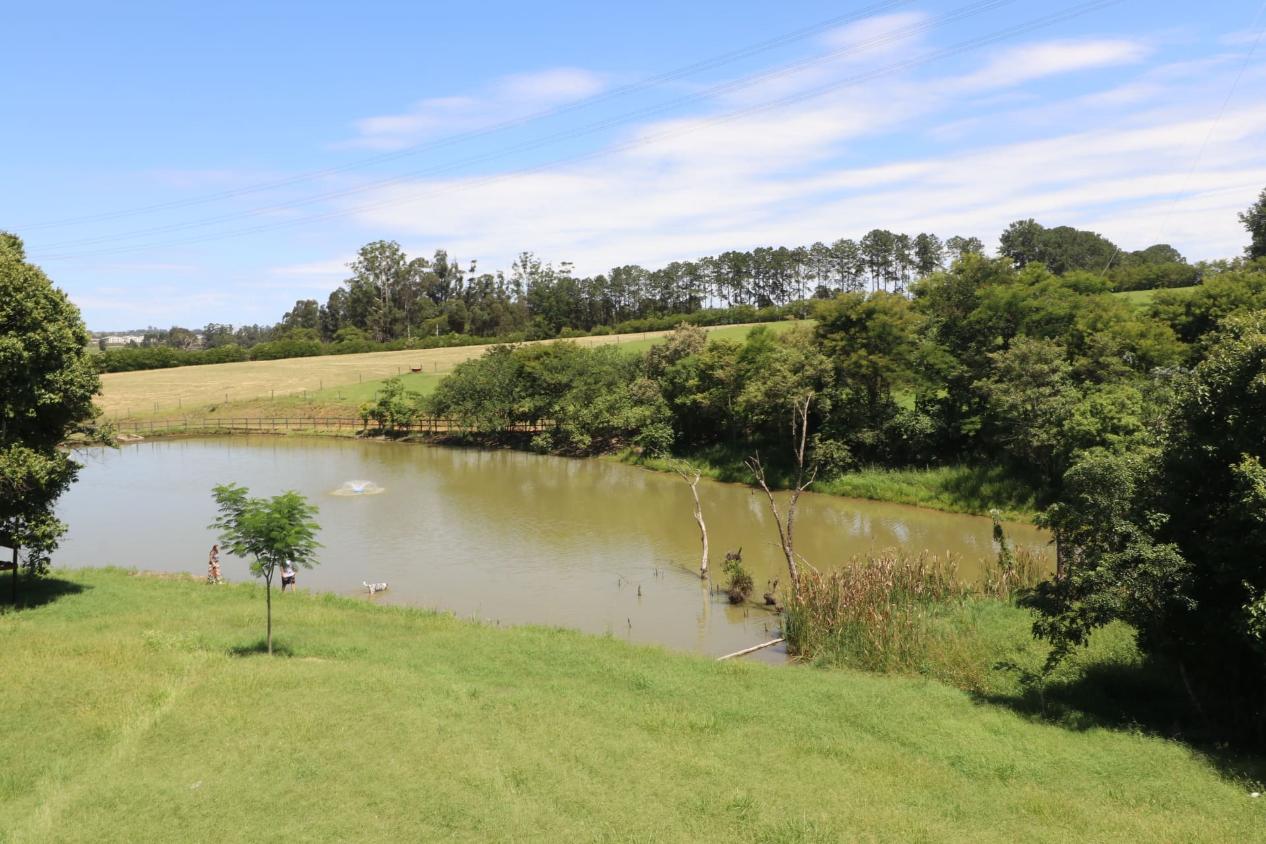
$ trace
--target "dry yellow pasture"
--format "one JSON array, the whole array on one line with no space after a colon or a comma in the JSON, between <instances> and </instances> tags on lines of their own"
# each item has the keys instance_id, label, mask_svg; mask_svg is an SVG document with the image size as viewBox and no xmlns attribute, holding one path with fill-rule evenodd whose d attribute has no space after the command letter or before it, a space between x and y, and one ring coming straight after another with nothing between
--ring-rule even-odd
<instances>
[{"instance_id":1,"label":"dry yellow pasture","mask_svg":"<svg viewBox=\"0 0 1266 844\"><path fill-rule=\"evenodd\" d=\"M419 368L428 373L445 373L463 361L482 355L488 346L478 346L296 358L268 361L255 361L104 374L98 404L106 416L173 414L223 402L237 403L314 392L338 386L382 379ZM665 336L666 331L577 338L575 342L587 346L645 341ZM751 327L745 325L717 327L728 334ZM774 324L778 329L791 324Z\"/></svg>"}]
</instances>

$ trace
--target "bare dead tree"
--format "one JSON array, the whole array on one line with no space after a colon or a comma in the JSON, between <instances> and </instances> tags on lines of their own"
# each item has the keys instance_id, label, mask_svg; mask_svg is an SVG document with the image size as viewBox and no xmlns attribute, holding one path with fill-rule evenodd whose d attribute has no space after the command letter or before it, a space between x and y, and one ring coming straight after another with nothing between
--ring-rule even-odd
<instances>
[{"instance_id":1,"label":"bare dead tree","mask_svg":"<svg viewBox=\"0 0 1266 844\"><path fill-rule=\"evenodd\" d=\"M698 488L702 473L700 469L685 461L675 461L672 468L690 487L694 502L694 517L700 529L702 552L699 573L700 579L707 579L709 570L709 543L706 525L702 511Z\"/></svg>"},{"instance_id":2,"label":"bare dead tree","mask_svg":"<svg viewBox=\"0 0 1266 844\"><path fill-rule=\"evenodd\" d=\"M799 587L799 570L794 549L794 527L796 511L800 496L816 479L818 468L815 460L806 465L809 418L814 393L807 393L802 400L798 398L792 402L791 432L796 468L796 473L787 510L785 522L767 480L765 470L758 453L744 461L767 496L779 534L780 542L788 567L789 578L793 589Z\"/></svg>"}]
</instances>

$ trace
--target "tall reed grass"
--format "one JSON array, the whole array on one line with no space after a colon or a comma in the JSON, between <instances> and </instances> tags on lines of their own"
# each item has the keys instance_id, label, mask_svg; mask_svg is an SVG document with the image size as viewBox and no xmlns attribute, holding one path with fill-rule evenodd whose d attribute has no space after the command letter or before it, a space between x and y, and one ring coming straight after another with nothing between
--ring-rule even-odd
<instances>
[{"instance_id":1,"label":"tall reed grass","mask_svg":"<svg viewBox=\"0 0 1266 844\"><path fill-rule=\"evenodd\" d=\"M987 668L986 647L975 631L971 602L981 600L1007 600L1040 579L1040 560L1023 549L1000 556L998 562L989 566L981 583L970 583L959 577L956 560L924 553L914 556L895 550L852 560L841 568L826 573L805 565L798 583L788 589L783 630L791 653L799 659L878 672L931 675L964 688L980 688Z\"/></svg>"}]
</instances>

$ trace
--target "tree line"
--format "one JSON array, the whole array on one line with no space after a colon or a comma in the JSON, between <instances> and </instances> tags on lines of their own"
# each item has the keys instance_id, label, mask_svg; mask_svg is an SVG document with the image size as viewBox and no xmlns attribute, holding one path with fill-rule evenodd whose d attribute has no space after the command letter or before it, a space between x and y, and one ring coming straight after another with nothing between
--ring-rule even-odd
<instances>
[{"instance_id":1,"label":"tree line","mask_svg":"<svg viewBox=\"0 0 1266 844\"><path fill-rule=\"evenodd\" d=\"M675 262L654 270L630 263L594 276L577 276L568 262L555 266L525 251L507 272L480 273L473 261L467 268L440 249L430 258L408 256L396 242L376 241L363 247L349 267L351 274L324 302L302 298L273 326L208 324L202 331L202 349L194 349L194 331L179 327L148 332L139 346L107 352L100 361L104 371L112 371L297 356L469 344L499 340L509 342L669 328L685 319L702 325L760 320L763 313L847 292L909 293L912 284L969 255L984 255L986 246L977 238L956 236L944 240L930 233L909 235L876 228L860 238L792 247L764 247ZM1198 281L1201 271L1169 245L1159 244L1137 252L1124 252L1099 234L1064 226L1047 229L1030 219L1011 224L1001 238L997 253L1019 267L1042 262L1058 275L1075 270L1097 272L1116 290L1187 286ZM701 316L712 311L721 314L712 322Z\"/></svg>"}]
</instances>

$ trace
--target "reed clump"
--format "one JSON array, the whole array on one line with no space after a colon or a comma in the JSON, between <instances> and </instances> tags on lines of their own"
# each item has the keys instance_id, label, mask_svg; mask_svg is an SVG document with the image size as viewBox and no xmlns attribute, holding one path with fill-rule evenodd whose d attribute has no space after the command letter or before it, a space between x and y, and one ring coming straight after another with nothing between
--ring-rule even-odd
<instances>
[{"instance_id":1,"label":"reed clump","mask_svg":"<svg viewBox=\"0 0 1266 844\"><path fill-rule=\"evenodd\" d=\"M930 649L935 619L946 607L961 603L973 591L958 578L955 560L926 554L910 556L899 551L891 551L853 560L841 568L825 573L806 566L788 593L784 619L784 631L790 652L800 658L829 662L879 672L917 672L922 668Z\"/></svg>"},{"instance_id":2,"label":"reed clump","mask_svg":"<svg viewBox=\"0 0 1266 844\"><path fill-rule=\"evenodd\" d=\"M985 691L997 652L996 631L981 630L981 619L990 617L991 608L1013 600L1043 578L1043 559L1030 548L1012 549L999 528L995 533L999 551L996 561L991 561L978 581L960 579L955 559L927 554L912 555L896 550L854 559L839 569L824 573L807 565L787 593L783 628L790 653L802 660L877 672L926 675L971 691Z\"/></svg>"}]
</instances>

